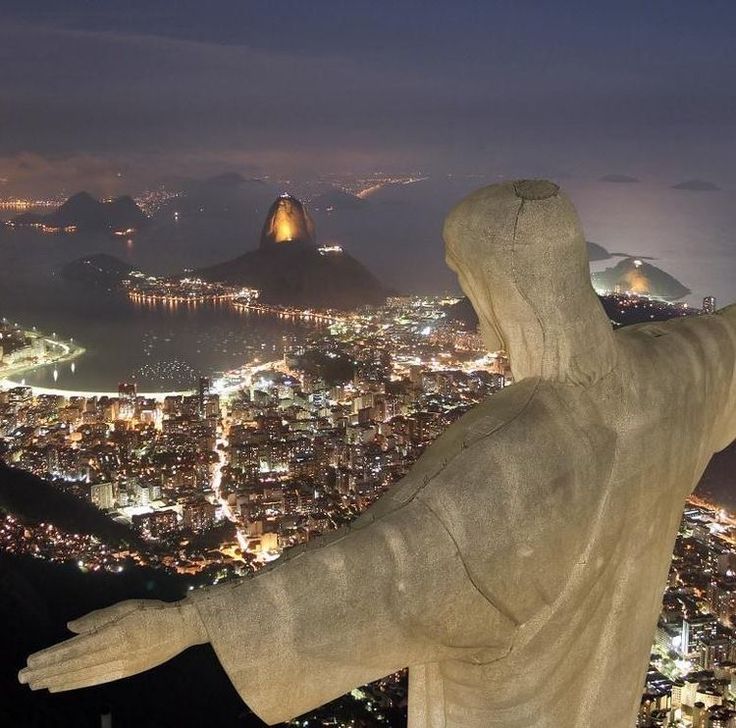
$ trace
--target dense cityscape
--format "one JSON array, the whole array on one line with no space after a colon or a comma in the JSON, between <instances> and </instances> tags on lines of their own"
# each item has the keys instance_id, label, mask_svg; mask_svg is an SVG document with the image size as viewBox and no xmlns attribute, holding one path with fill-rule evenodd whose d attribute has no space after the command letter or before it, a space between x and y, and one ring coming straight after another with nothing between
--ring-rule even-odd
<instances>
[{"instance_id":1,"label":"dense cityscape","mask_svg":"<svg viewBox=\"0 0 736 728\"><path fill-rule=\"evenodd\" d=\"M193 394L139 397L134 384L121 383L116 397L33 393L29 386L7 388L2 395L2 430L5 461L45 478L53 479L114 517L134 526L147 539L160 540L184 530L197 534L208 531L227 514L235 521L242 551L236 560L226 543L216 558L226 567L239 573L275 557L284 549L351 519L405 473L429 442L481 398L504 387L508 374L504 358L485 355L479 337L461 322L445 322L445 313L457 299L393 299L382 309L337 317L336 322L313 327L300 341L285 339L281 359L245 366L215 379L200 377ZM190 572L212 565L200 552L194 562L190 557L163 560L168 567ZM277 315L298 315L286 309ZM259 311L249 315L272 315Z\"/></svg>"}]
</instances>

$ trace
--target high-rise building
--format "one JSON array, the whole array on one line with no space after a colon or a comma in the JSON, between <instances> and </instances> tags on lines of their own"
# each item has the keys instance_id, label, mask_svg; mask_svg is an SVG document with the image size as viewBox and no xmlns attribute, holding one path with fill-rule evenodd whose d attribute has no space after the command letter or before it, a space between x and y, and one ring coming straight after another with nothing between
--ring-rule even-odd
<instances>
[{"instance_id":1,"label":"high-rise building","mask_svg":"<svg viewBox=\"0 0 736 728\"><path fill-rule=\"evenodd\" d=\"M184 504L182 511L183 523L184 527L198 533L204 532L212 528L215 523L216 506L204 500L200 500Z\"/></svg>"},{"instance_id":2,"label":"high-rise building","mask_svg":"<svg viewBox=\"0 0 736 728\"><path fill-rule=\"evenodd\" d=\"M134 527L146 539L156 540L171 534L178 529L178 517L176 512L172 509L168 509L142 514L136 514L132 516L132 522Z\"/></svg>"},{"instance_id":3,"label":"high-rise building","mask_svg":"<svg viewBox=\"0 0 736 728\"><path fill-rule=\"evenodd\" d=\"M209 377L200 376L198 382L198 403L200 416L204 415L209 397L211 385L211 381Z\"/></svg>"},{"instance_id":4,"label":"high-rise building","mask_svg":"<svg viewBox=\"0 0 736 728\"><path fill-rule=\"evenodd\" d=\"M714 706L708 710L708 720L707 724L708 728L732 728L736 723L736 711L730 708L722 706Z\"/></svg>"},{"instance_id":5,"label":"high-rise building","mask_svg":"<svg viewBox=\"0 0 736 728\"><path fill-rule=\"evenodd\" d=\"M729 626L734 624L734 617L736 614L736 580L732 576L713 580L709 587L709 600L712 613L716 615L722 623Z\"/></svg>"},{"instance_id":6,"label":"high-rise building","mask_svg":"<svg viewBox=\"0 0 736 728\"><path fill-rule=\"evenodd\" d=\"M124 420L132 418L135 413L135 409L137 393L137 388L135 383L119 383L118 388L119 410L119 417Z\"/></svg>"},{"instance_id":7,"label":"high-rise building","mask_svg":"<svg viewBox=\"0 0 736 728\"><path fill-rule=\"evenodd\" d=\"M90 499L93 504L102 510L112 510L115 506L114 488L112 482L107 482L90 485Z\"/></svg>"},{"instance_id":8,"label":"high-rise building","mask_svg":"<svg viewBox=\"0 0 736 728\"><path fill-rule=\"evenodd\" d=\"M715 638L717 630L717 620L715 616L711 614L699 614L699 615L683 619L680 650L683 656L687 656L691 653L696 652L703 640Z\"/></svg>"}]
</instances>

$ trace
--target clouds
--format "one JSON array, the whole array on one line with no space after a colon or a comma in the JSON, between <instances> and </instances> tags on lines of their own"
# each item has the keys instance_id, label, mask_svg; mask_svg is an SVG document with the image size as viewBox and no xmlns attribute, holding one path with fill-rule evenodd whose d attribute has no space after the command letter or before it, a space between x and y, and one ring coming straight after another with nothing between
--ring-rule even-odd
<instances>
[{"instance_id":1,"label":"clouds","mask_svg":"<svg viewBox=\"0 0 736 728\"><path fill-rule=\"evenodd\" d=\"M75 179L89 173L95 182L130 167L148 170L160 164L159 174L173 174L212 164L281 164L278 140L281 136L296 166L306 161L307 155L298 150L315 142L312 132L329 105L310 81L315 77L325 79L334 87L349 88L345 68L306 61L298 62L285 55L185 41L70 30L3 26L0 30L0 64L15 71L0 82L0 175L21 186L36 172L43 182L50 171L53 180Z\"/></svg>"},{"instance_id":2,"label":"clouds","mask_svg":"<svg viewBox=\"0 0 736 728\"><path fill-rule=\"evenodd\" d=\"M162 38L70 30L4 26L0 32L0 63L17 71L0 82L3 133L0 137L0 151L6 154L29 151L41 154L156 155L169 151L190 155L195 150L249 152L260 164L288 153L298 167L328 148L337 159L352 164L370 151L381 164L380 140L386 141L385 132L402 127L401 117L414 109L420 113L430 97L432 104L442 101L424 88L425 79L398 71L387 78L386 74L345 59L298 58L283 51L270 51Z\"/></svg>"},{"instance_id":3,"label":"clouds","mask_svg":"<svg viewBox=\"0 0 736 728\"><path fill-rule=\"evenodd\" d=\"M674 2L666 19L625 2L593 12L587 4L549 7L500 3L372 3L220 2L211 4L154 0L124 4L67 2L60 12L58 4L41 0L32 4L9 2L4 19L0 10L0 63L7 71L0 80L0 156L12 157L29 152L57 165L60 158L98 160L99 165L161 172L216 164L250 165L276 174L374 168L473 169L511 173L550 169L605 173L610 166L637 174L670 164L666 173L717 178L734 166L730 127L736 120L736 105L730 77L733 69L732 46L723 26L729 10L720 7L692 12ZM10 174L0 165L0 178Z\"/></svg>"}]
</instances>

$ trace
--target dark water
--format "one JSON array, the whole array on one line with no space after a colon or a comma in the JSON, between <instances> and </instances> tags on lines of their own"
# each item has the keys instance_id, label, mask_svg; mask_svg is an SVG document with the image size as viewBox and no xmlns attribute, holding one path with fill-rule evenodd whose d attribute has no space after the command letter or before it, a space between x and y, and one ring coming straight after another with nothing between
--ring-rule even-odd
<instances>
[{"instance_id":1,"label":"dark water","mask_svg":"<svg viewBox=\"0 0 736 728\"><path fill-rule=\"evenodd\" d=\"M301 325L265 316L237 312L224 303L171 307L162 305L148 306L133 303L121 293L65 281L59 274L61 265L82 255L102 249L135 262L134 251L127 250L124 243L89 238L46 236L34 232L0 229L0 315L29 328L33 326L85 346L86 353L72 363L36 370L23 376L27 384L92 391L114 390L120 381L136 381L142 390L189 389L201 373L211 375L257 358L265 360L282 356L284 336L298 336L306 330ZM155 262L155 252L148 248L145 258ZM187 265L186 259L178 265L171 264L172 270Z\"/></svg>"}]
</instances>

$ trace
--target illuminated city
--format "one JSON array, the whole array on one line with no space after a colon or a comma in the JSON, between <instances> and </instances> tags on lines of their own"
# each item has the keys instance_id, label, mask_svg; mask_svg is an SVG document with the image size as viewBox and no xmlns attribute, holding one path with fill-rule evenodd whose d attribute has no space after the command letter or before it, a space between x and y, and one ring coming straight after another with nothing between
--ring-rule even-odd
<instances>
[{"instance_id":1,"label":"illuminated city","mask_svg":"<svg viewBox=\"0 0 736 728\"><path fill-rule=\"evenodd\" d=\"M146 3L7 0L0 16L0 354L0 728L736 728L736 210L733 3L506 3L472 0L444 3L153 0Z\"/></svg>"}]
</instances>

